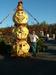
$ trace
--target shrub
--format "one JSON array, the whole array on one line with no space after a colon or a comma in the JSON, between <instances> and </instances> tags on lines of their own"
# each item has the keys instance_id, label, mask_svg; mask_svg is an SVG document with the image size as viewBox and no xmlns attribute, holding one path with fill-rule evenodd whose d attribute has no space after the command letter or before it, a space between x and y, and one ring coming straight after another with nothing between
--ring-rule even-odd
<instances>
[{"instance_id":1,"label":"shrub","mask_svg":"<svg viewBox=\"0 0 56 75\"><path fill-rule=\"evenodd\" d=\"M44 46L44 42L43 38L39 38L41 39L37 40L37 49L38 53L39 51L43 51Z\"/></svg>"}]
</instances>

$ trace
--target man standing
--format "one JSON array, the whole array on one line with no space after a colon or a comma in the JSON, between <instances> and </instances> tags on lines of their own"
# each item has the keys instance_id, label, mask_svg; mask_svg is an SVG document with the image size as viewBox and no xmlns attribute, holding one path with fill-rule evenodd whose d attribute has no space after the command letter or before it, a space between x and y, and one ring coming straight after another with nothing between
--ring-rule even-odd
<instances>
[{"instance_id":1,"label":"man standing","mask_svg":"<svg viewBox=\"0 0 56 75\"><path fill-rule=\"evenodd\" d=\"M31 35L30 33L30 38L32 51L33 52L33 56L36 56L36 51L37 43L37 39L39 39L39 38L35 33L35 31L33 31Z\"/></svg>"}]
</instances>

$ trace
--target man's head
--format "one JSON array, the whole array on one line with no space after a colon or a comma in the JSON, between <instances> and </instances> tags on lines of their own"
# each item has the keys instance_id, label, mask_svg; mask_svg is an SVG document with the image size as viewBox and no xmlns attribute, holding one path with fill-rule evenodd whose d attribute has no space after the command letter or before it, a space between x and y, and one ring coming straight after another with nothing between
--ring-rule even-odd
<instances>
[{"instance_id":1,"label":"man's head","mask_svg":"<svg viewBox=\"0 0 56 75\"><path fill-rule=\"evenodd\" d=\"M32 34L35 34L35 31L33 31Z\"/></svg>"}]
</instances>

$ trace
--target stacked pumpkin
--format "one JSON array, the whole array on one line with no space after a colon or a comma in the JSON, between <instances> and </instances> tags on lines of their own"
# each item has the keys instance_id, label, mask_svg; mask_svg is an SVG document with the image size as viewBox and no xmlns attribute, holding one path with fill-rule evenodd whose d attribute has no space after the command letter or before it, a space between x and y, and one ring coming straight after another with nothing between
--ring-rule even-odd
<instances>
[{"instance_id":1,"label":"stacked pumpkin","mask_svg":"<svg viewBox=\"0 0 56 75\"><path fill-rule=\"evenodd\" d=\"M29 51L30 46L29 45L27 42L27 37L29 33L29 31L27 27L28 16L23 9L23 5L22 1L19 1L18 4L16 11L13 17L13 20L15 24L15 26L13 30L13 34L15 35L15 39L16 39L14 48L16 52L17 55L20 56L24 54L27 54Z\"/></svg>"}]
</instances>

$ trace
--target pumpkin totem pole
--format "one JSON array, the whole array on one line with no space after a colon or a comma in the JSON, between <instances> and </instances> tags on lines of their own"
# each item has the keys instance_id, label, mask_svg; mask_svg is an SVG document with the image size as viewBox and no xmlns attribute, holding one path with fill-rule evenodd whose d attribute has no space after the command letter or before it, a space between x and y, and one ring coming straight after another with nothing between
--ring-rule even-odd
<instances>
[{"instance_id":1,"label":"pumpkin totem pole","mask_svg":"<svg viewBox=\"0 0 56 75\"><path fill-rule=\"evenodd\" d=\"M15 26L13 30L13 34L15 35L15 41L16 39L14 48L17 55L18 56L25 55L23 54L28 54L30 46L29 45L27 42L27 37L29 33L29 31L27 27L28 16L23 9L23 4L22 0L20 0L18 3L16 11L13 17L13 20L15 24L13 25Z\"/></svg>"}]
</instances>

